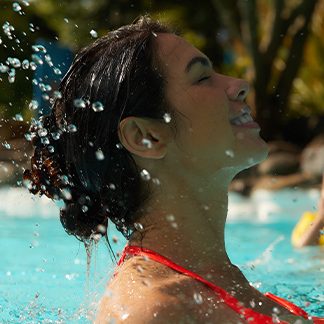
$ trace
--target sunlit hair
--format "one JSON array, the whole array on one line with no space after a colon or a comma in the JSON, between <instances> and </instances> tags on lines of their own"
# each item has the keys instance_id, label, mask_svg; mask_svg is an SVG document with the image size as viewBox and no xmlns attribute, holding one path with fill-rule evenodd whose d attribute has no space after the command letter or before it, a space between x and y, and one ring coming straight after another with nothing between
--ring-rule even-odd
<instances>
[{"instance_id":1,"label":"sunlit hair","mask_svg":"<svg viewBox=\"0 0 324 324\"><path fill-rule=\"evenodd\" d=\"M133 231L139 209L149 197L149 186L140 178L140 172L131 155L119 142L117 129L121 120L128 116L145 117L163 120L164 113L171 113L164 99L165 83L156 53L154 41L159 33L170 33L169 28L145 16L133 23L110 32L79 52L60 85L60 95L54 103L51 115L42 118L33 124L31 128L35 150L32 160L31 170L26 170L24 176L31 192L44 194L53 199L63 199L65 204L60 213L60 219L66 231L86 243L97 235L107 235L108 218L115 223L117 228L128 239Z\"/></svg>"}]
</instances>

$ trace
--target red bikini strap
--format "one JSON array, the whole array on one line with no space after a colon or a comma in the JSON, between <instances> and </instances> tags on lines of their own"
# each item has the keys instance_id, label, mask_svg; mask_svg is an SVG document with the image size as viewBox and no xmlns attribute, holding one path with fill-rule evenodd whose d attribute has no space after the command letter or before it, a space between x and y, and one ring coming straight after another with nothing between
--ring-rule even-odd
<instances>
[{"instance_id":1,"label":"red bikini strap","mask_svg":"<svg viewBox=\"0 0 324 324\"><path fill-rule=\"evenodd\" d=\"M272 318L269 316L256 312L252 309L244 307L237 299L228 293L223 289L206 280L202 277L197 274L178 265L173 262L167 258L151 250L137 246L132 246L126 245L124 249L121 257L118 263L119 266L123 262L127 254L138 255L148 257L153 260L163 264L177 271L186 275L194 278L200 281L208 286L212 289L219 294L226 304L236 312L243 315L248 322L252 324L269 324L273 323ZM282 324L286 323L285 321L281 321L278 323Z\"/></svg>"},{"instance_id":2,"label":"red bikini strap","mask_svg":"<svg viewBox=\"0 0 324 324\"><path fill-rule=\"evenodd\" d=\"M305 317L303 318L308 318L308 314L302 309L296 305L288 301L269 292L266 292L264 295L270 299L281 305L287 309L292 313L298 316Z\"/></svg>"}]
</instances>

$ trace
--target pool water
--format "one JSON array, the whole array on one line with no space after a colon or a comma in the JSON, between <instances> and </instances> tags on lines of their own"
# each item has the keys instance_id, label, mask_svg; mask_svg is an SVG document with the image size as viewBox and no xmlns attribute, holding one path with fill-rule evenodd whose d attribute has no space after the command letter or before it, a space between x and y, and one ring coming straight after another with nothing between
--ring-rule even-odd
<instances>
[{"instance_id":1,"label":"pool water","mask_svg":"<svg viewBox=\"0 0 324 324\"><path fill-rule=\"evenodd\" d=\"M0 245L1 251L0 274L0 323L90 323L93 318L97 303L114 268L108 249L103 243L94 249L89 277L87 276L86 253L83 245L74 238L65 233L58 219L59 207L46 198L34 199L22 188L0 188ZM255 192L248 200L231 192L229 203L229 219L226 229L226 242L231 260L240 267L252 284L262 292L270 291L299 305L312 315L324 316L324 268L323 247L309 247L299 250L293 249L290 244L290 235L292 228L303 211L316 209L319 192L315 190L304 191L291 189L274 193L263 191ZM115 252L121 251L126 242L112 225L109 230L109 236L117 237L117 243L111 243Z\"/></svg>"}]
</instances>

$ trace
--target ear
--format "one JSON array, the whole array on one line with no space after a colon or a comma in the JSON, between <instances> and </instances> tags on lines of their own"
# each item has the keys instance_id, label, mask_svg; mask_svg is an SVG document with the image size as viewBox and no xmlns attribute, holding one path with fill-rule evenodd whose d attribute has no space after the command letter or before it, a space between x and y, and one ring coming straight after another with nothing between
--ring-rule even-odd
<instances>
[{"instance_id":1,"label":"ear","mask_svg":"<svg viewBox=\"0 0 324 324\"><path fill-rule=\"evenodd\" d=\"M155 159L161 159L167 154L167 144L172 140L173 136L170 126L158 120L149 118L127 117L120 122L118 131L120 140L123 146L130 152L141 157Z\"/></svg>"}]
</instances>

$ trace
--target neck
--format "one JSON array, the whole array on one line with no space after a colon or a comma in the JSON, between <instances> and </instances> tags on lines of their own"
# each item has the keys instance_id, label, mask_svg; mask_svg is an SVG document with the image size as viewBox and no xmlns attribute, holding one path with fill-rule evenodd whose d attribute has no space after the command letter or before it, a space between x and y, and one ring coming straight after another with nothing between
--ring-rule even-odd
<instances>
[{"instance_id":1,"label":"neck","mask_svg":"<svg viewBox=\"0 0 324 324\"><path fill-rule=\"evenodd\" d=\"M224 272L231 264L226 252L224 238L224 231L228 205L228 186L232 177L218 174L211 181L209 177L198 183L186 181L186 177L176 183L162 180L154 195L145 208L145 212L138 221L144 228L142 232L135 232L130 240L129 245L140 245L146 248L151 249L178 264L203 276L211 277L215 274Z\"/></svg>"}]
</instances>

